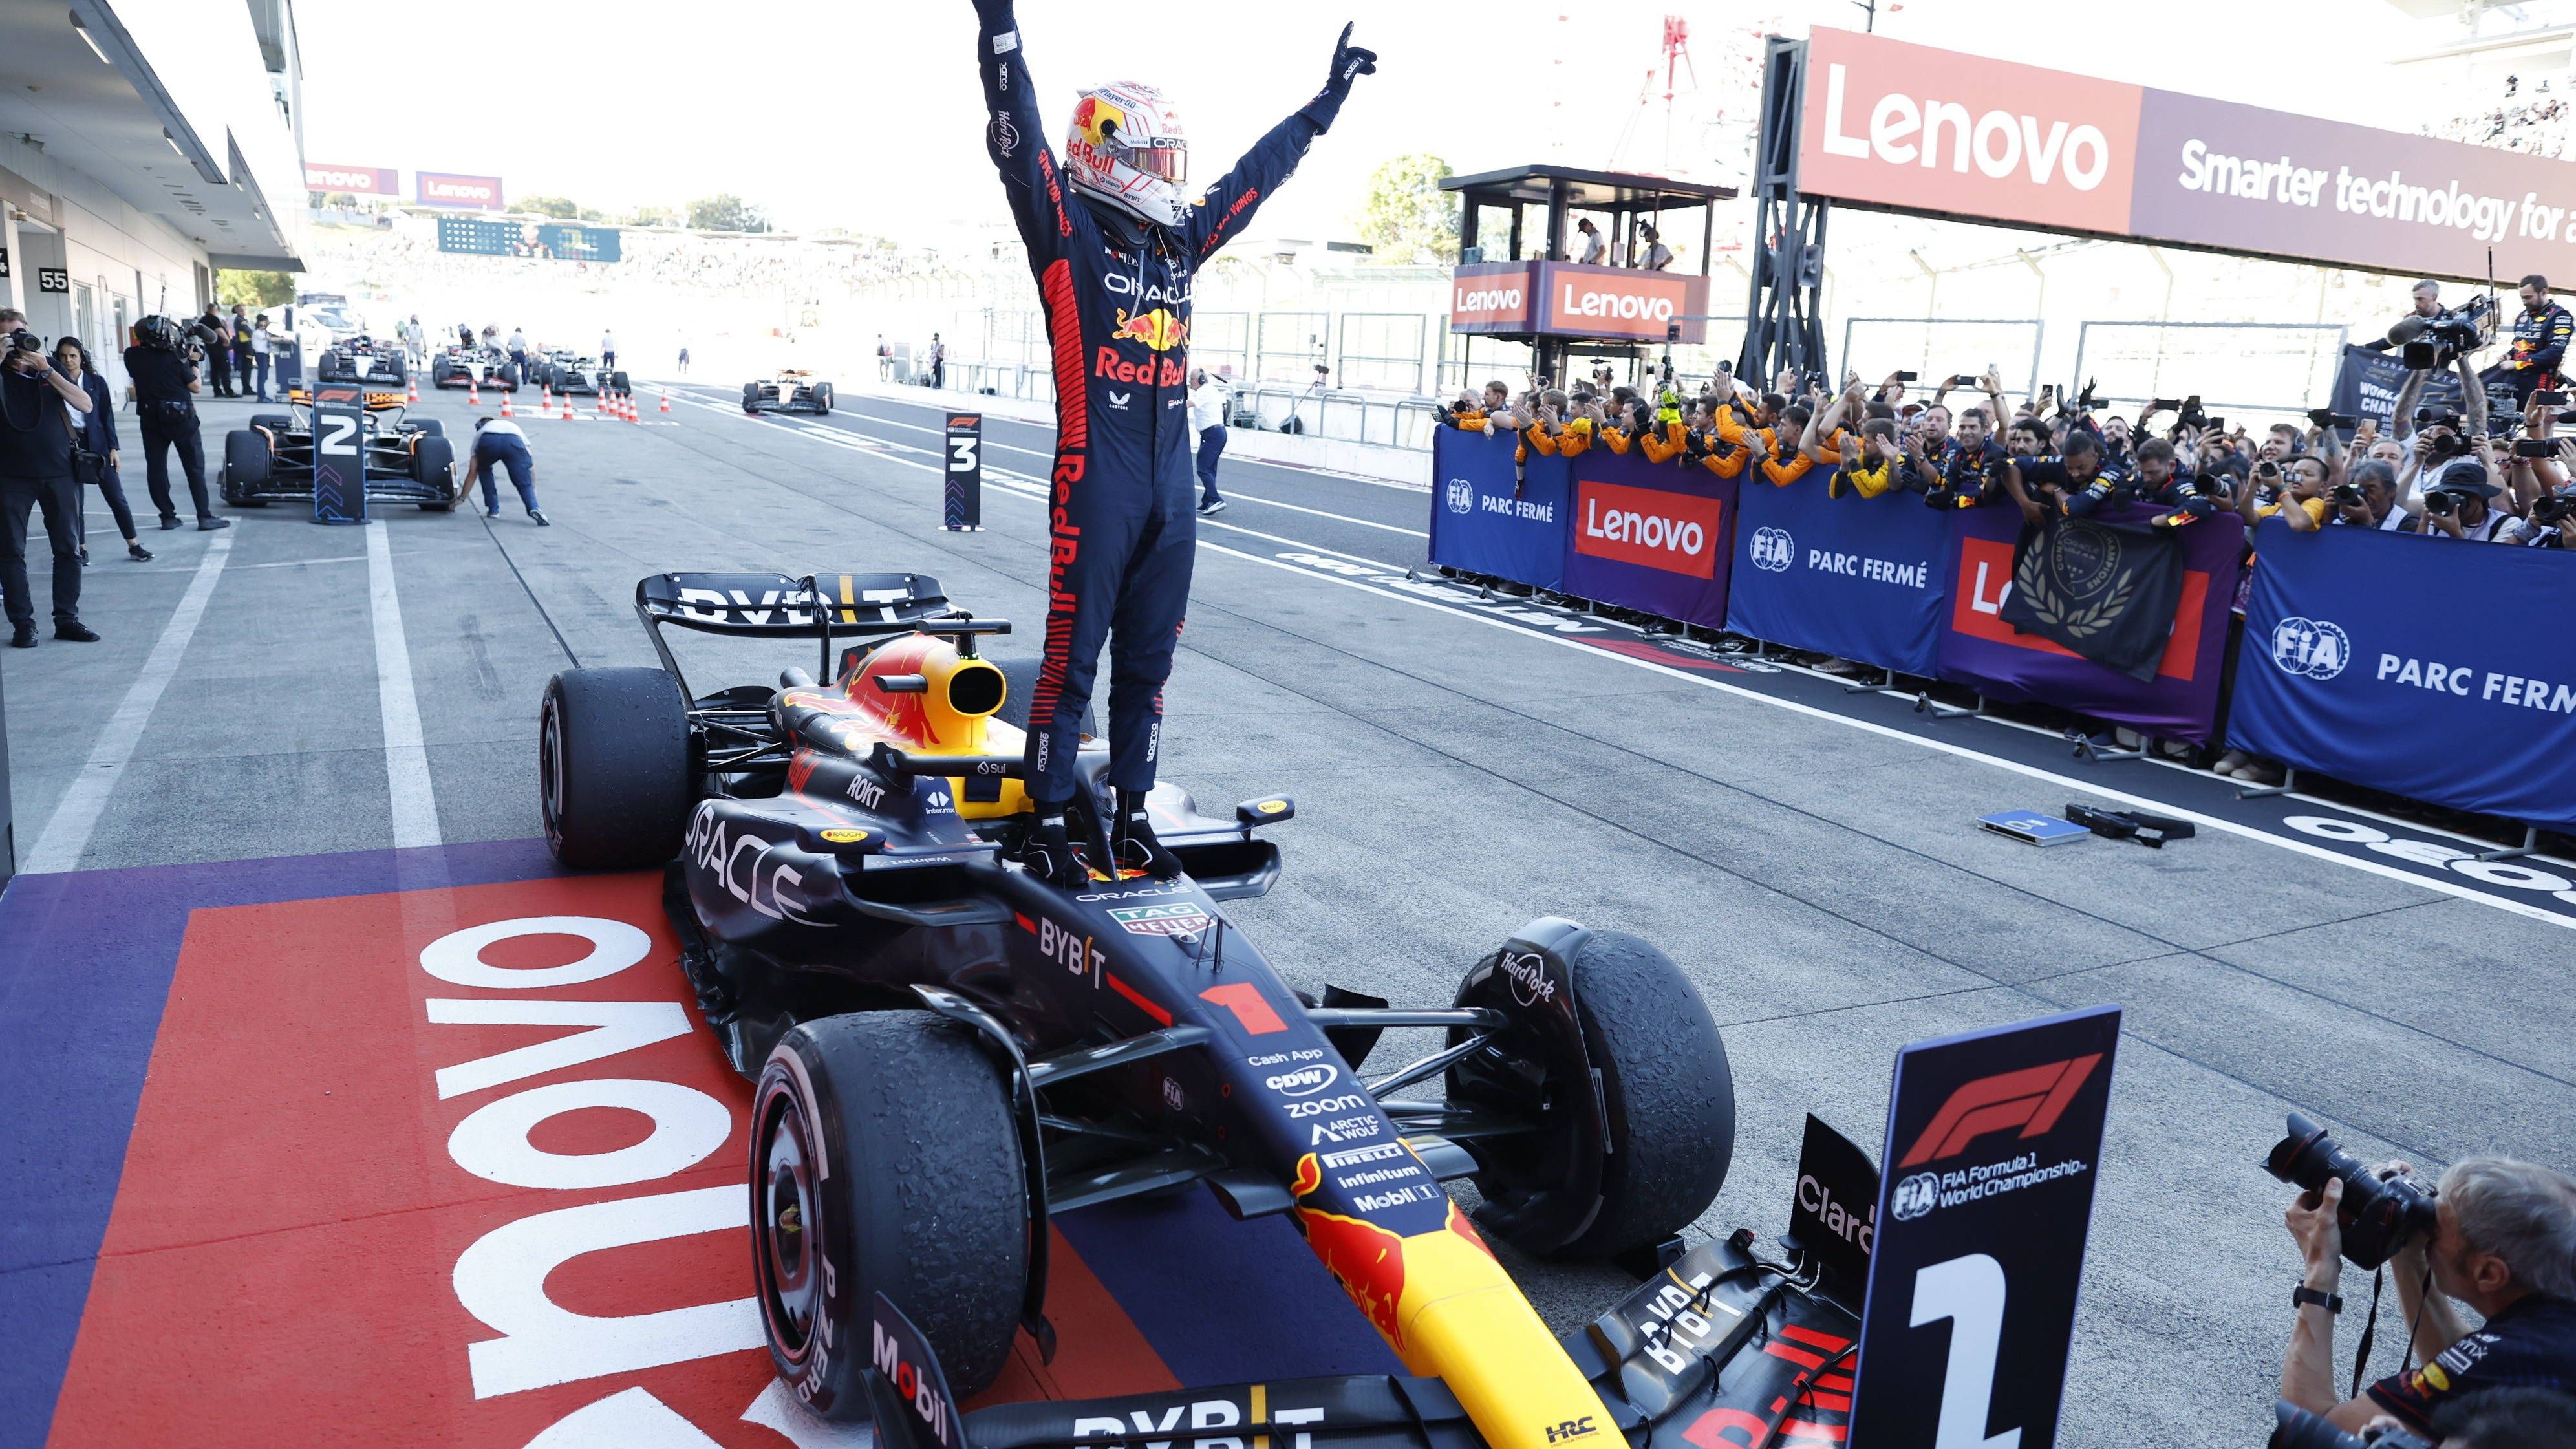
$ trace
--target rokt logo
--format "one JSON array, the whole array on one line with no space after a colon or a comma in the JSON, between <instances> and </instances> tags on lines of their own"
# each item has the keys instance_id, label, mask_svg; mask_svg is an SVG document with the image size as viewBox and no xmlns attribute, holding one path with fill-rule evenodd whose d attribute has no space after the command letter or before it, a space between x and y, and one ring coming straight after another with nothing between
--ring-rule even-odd
<instances>
[{"instance_id":1,"label":"rokt logo","mask_svg":"<svg viewBox=\"0 0 2576 1449\"><path fill-rule=\"evenodd\" d=\"M1446 484L1445 492L1446 504L1451 512L1464 515L1472 512L1474 501L1474 491L1471 483L1464 479L1450 479Z\"/></svg>"},{"instance_id":2,"label":"rokt logo","mask_svg":"<svg viewBox=\"0 0 2576 1449\"><path fill-rule=\"evenodd\" d=\"M2293 616L2278 621L2271 635L2271 658L2282 671L2320 681L2334 678L2343 671L2353 654L2348 633L2334 623Z\"/></svg>"},{"instance_id":3,"label":"rokt logo","mask_svg":"<svg viewBox=\"0 0 2576 1449\"><path fill-rule=\"evenodd\" d=\"M2066 1060L1985 1077L1960 1086L1948 1098L1897 1166L1909 1168L1963 1153L1976 1138L2018 1126L2022 1139L2039 1137L2051 1130L2103 1055L2093 1053Z\"/></svg>"},{"instance_id":4,"label":"rokt logo","mask_svg":"<svg viewBox=\"0 0 2576 1449\"><path fill-rule=\"evenodd\" d=\"M1772 572L1783 572L1792 566L1796 558L1793 537L1785 530L1771 526L1756 528L1751 536L1748 558L1756 568Z\"/></svg>"},{"instance_id":5,"label":"rokt logo","mask_svg":"<svg viewBox=\"0 0 2576 1449\"><path fill-rule=\"evenodd\" d=\"M1893 1217L1900 1221L1912 1221L1930 1212L1938 1204L1938 1179L1936 1173L1924 1172L1900 1180L1891 1192L1890 1210Z\"/></svg>"}]
</instances>

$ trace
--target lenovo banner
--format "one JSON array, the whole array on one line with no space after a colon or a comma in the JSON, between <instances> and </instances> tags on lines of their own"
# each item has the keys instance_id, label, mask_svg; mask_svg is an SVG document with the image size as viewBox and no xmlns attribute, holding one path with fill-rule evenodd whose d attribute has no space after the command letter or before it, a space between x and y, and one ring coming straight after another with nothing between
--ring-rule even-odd
<instances>
[{"instance_id":1,"label":"lenovo banner","mask_svg":"<svg viewBox=\"0 0 2576 1449\"><path fill-rule=\"evenodd\" d=\"M1737 482L1707 472L1595 448L1571 460L1572 514L1562 589L1577 596L1709 628L1724 627Z\"/></svg>"},{"instance_id":2,"label":"lenovo banner","mask_svg":"<svg viewBox=\"0 0 2576 1449\"><path fill-rule=\"evenodd\" d=\"M2495 628L2465 621L2564 619L2576 605L2576 571L2563 551L2509 548L2350 528L2296 534L2284 523L2267 521L2255 535L2259 554L2228 725L2229 741L2272 759L2420 800L2561 830L2576 828L2576 643L2560 628ZM2466 872L2493 883L2557 890L2576 901L2565 877L2512 862L2464 863Z\"/></svg>"},{"instance_id":3,"label":"lenovo banner","mask_svg":"<svg viewBox=\"0 0 2576 1449\"><path fill-rule=\"evenodd\" d=\"M1430 518L1429 556L1435 564L1502 578L1553 591L1564 588L1569 471L1565 460L1533 453L1523 479L1515 465L1516 436L1506 431L1491 437L1443 427L1434 437L1434 500Z\"/></svg>"},{"instance_id":4,"label":"lenovo banner","mask_svg":"<svg viewBox=\"0 0 2576 1449\"><path fill-rule=\"evenodd\" d=\"M1933 676L1949 607L1952 515L1925 507L1917 494L1899 492L1873 499L1828 497L1821 469L1791 487L1755 486L1741 492L1727 629L1791 648L1821 651L1907 674Z\"/></svg>"},{"instance_id":5,"label":"lenovo banner","mask_svg":"<svg viewBox=\"0 0 2576 1449\"><path fill-rule=\"evenodd\" d=\"M1466 264L1456 268L1452 279L1452 333L1524 333L1531 330L1537 292L1535 273L1538 263L1528 262Z\"/></svg>"},{"instance_id":6,"label":"lenovo banner","mask_svg":"<svg viewBox=\"0 0 2576 1449\"><path fill-rule=\"evenodd\" d=\"M1898 1054L1887 1125L1849 1430L1850 1449L1917 1449L1969 1445L2048 1449L2055 1439L2104 1133L2121 1012L2105 1006L1906 1046Z\"/></svg>"},{"instance_id":7,"label":"lenovo banner","mask_svg":"<svg viewBox=\"0 0 2576 1449\"><path fill-rule=\"evenodd\" d=\"M399 193L397 171L391 168L350 167L307 162L304 168L306 188L311 191L366 196L392 197Z\"/></svg>"},{"instance_id":8,"label":"lenovo banner","mask_svg":"<svg viewBox=\"0 0 2576 1449\"><path fill-rule=\"evenodd\" d=\"M1697 343L1705 341L1708 279L1700 275L1546 261L1463 264L1452 273L1452 333L1539 333L1591 338L1624 338L1662 343L1677 324L1680 342Z\"/></svg>"},{"instance_id":9,"label":"lenovo banner","mask_svg":"<svg viewBox=\"0 0 2576 1449\"><path fill-rule=\"evenodd\" d=\"M1998 506L1963 511L1953 536L1948 621L1940 647L1938 678L1974 687L1982 696L2052 704L2163 736L2199 741L2210 739L2230 610L2240 569L2244 525L2232 514L2211 515L2181 530L2184 578L2170 633L2151 677L2141 680L2095 662L2039 634L2019 632L2002 614L2013 587L2016 544L2023 520L2015 508ZM2136 523L2154 515L2143 506L2096 515L2104 523Z\"/></svg>"},{"instance_id":10,"label":"lenovo banner","mask_svg":"<svg viewBox=\"0 0 2576 1449\"><path fill-rule=\"evenodd\" d=\"M422 205L496 211L504 209L502 178L421 172L415 174L416 200Z\"/></svg>"},{"instance_id":11,"label":"lenovo banner","mask_svg":"<svg viewBox=\"0 0 2576 1449\"><path fill-rule=\"evenodd\" d=\"M2569 271L2576 238L2576 164L2119 83L1822 27L1809 40L1799 154L1801 190L1853 205L2475 281L2494 276Z\"/></svg>"}]
</instances>

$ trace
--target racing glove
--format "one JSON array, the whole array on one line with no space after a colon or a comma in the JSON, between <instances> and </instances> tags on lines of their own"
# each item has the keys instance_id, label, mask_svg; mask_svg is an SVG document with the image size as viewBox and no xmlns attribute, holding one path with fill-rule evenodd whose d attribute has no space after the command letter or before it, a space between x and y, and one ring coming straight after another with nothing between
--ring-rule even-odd
<instances>
[{"instance_id":1,"label":"racing glove","mask_svg":"<svg viewBox=\"0 0 2576 1449\"><path fill-rule=\"evenodd\" d=\"M1145 870L1156 879L1172 880L1182 872L1179 861L1158 839L1151 824L1143 793L1123 790L1118 792L1116 836L1113 842L1113 857L1121 868Z\"/></svg>"},{"instance_id":2,"label":"racing glove","mask_svg":"<svg viewBox=\"0 0 2576 1449\"><path fill-rule=\"evenodd\" d=\"M1337 42L1327 80L1323 89L1298 112L1316 126L1319 132L1328 130L1349 92L1352 81L1357 75L1375 73L1377 56L1372 50L1353 46L1348 42L1355 23L1347 23Z\"/></svg>"}]
</instances>

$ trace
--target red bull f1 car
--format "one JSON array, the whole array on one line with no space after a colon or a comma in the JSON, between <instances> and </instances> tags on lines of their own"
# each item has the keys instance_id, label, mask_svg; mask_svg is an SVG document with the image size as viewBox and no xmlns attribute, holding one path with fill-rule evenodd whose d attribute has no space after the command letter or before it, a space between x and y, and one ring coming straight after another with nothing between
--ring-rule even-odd
<instances>
[{"instance_id":1,"label":"red bull f1 car","mask_svg":"<svg viewBox=\"0 0 2576 1449\"><path fill-rule=\"evenodd\" d=\"M747 415L768 412L808 412L823 416L833 411L834 391L832 383L812 380L810 373L802 370L781 370L766 380L747 383L743 387L742 406Z\"/></svg>"},{"instance_id":2,"label":"red bull f1 car","mask_svg":"<svg viewBox=\"0 0 2576 1449\"><path fill-rule=\"evenodd\" d=\"M249 428L229 430L219 483L222 498L234 507L259 507L275 501L309 501L314 497L315 467L312 409L313 401L359 403L365 408L363 447L366 498L373 502L413 503L431 512L451 512L469 482L455 466L453 447L438 420L407 418L402 392L367 392L347 385L325 384L314 390L289 391L290 412L252 415Z\"/></svg>"},{"instance_id":3,"label":"red bull f1 car","mask_svg":"<svg viewBox=\"0 0 2576 1449\"><path fill-rule=\"evenodd\" d=\"M1762 1257L1749 1233L1684 1249L1678 1235L1717 1195L1732 1154L1735 1110L1726 1053L1708 1008L1676 964L1642 938L1543 916L1473 964L1449 1003L1413 1010L1333 987L1314 999L1289 989L1226 911L1277 881L1281 853L1263 832L1295 815L1287 795L1257 797L1214 819L1168 783L1148 803L1176 870L1157 876L1101 838L1078 844L1088 883L1065 890L1013 858L1030 825L1021 754L1035 661L995 662L980 651L1010 625L952 609L928 576L662 574L640 581L635 604L663 667L567 670L549 682L540 714L541 813L553 853L572 868L660 868L686 974L728 1058L755 1086L748 1170L756 1291L776 1372L825 1420L874 1419L888 1449L1037 1449L1114 1441L1187 1415L1203 1446L1589 1449L1618 1441L1676 1449L1839 1439L1857 1315L1802 1262ZM1286 1216L1409 1371L990 1408L961 1419L942 1384L971 1395L995 1379L1022 1330L1046 1353L1049 1215L1200 1184L1237 1217ZM1550 1332L1487 1247L1489 1233L1539 1257L1616 1258L1648 1278L1616 1308L1562 1340ZM664 637L670 627L738 638L813 639L818 666L763 683L693 693ZM1437 1050L1363 1076L1383 1032L1439 1030ZM1084 744L1082 780L1101 789L1107 751ZM1478 1189L1473 1220L1443 1185L1460 1178Z\"/></svg>"}]
</instances>

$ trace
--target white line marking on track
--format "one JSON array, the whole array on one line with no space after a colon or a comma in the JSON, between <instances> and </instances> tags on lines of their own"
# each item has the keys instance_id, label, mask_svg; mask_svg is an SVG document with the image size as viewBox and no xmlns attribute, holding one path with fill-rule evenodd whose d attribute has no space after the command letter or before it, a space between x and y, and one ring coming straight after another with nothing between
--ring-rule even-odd
<instances>
[{"instance_id":1,"label":"white line marking on track","mask_svg":"<svg viewBox=\"0 0 2576 1449\"><path fill-rule=\"evenodd\" d=\"M235 534L224 530L211 539L191 581L127 693L101 731L84 766L65 793L24 864L27 873L57 873L75 870L107 801L136 748L161 695L176 672L226 564Z\"/></svg>"},{"instance_id":2,"label":"white line marking on track","mask_svg":"<svg viewBox=\"0 0 2576 1449\"><path fill-rule=\"evenodd\" d=\"M380 521L365 524L371 610L392 821L393 845L398 848L440 845L442 840L433 787L429 776L423 732L402 619L386 525Z\"/></svg>"},{"instance_id":3,"label":"white line marking on track","mask_svg":"<svg viewBox=\"0 0 2576 1449\"><path fill-rule=\"evenodd\" d=\"M2135 794L2006 759L1704 677L1685 670L1532 630L1507 620L1486 617L1464 609L1199 540L1199 547L1273 568L1337 584L1516 633L1762 704L1961 758L2087 794L2166 811L2202 825L2327 862L2458 897L2485 906L2576 930L2576 919L2437 878L2366 861L2147 796Z\"/></svg>"}]
</instances>

